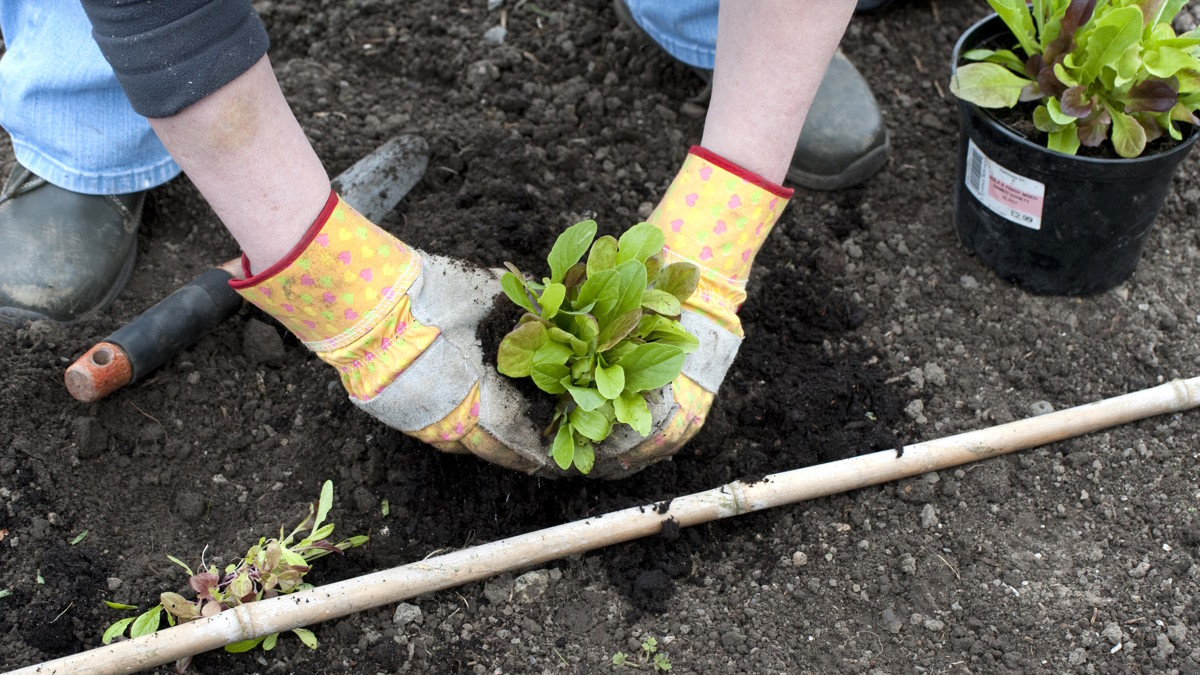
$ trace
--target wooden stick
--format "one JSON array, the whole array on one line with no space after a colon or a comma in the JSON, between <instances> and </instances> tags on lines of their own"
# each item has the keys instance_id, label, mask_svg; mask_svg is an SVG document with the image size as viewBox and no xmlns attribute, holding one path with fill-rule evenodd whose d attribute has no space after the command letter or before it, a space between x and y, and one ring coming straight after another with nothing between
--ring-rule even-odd
<instances>
[{"instance_id":1,"label":"wooden stick","mask_svg":"<svg viewBox=\"0 0 1200 675\"><path fill-rule=\"evenodd\" d=\"M926 473L1042 445L1156 415L1200 407L1200 381L1197 377L1049 414L906 447L900 457L895 451L885 451L772 475L752 484L736 481L714 489L674 499L662 513L651 504L525 534L309 590L240 606L215 616L16 671L19 675L131 673L240 641L332 619L572 555L658 533L667 519L689 526Z\"/></svg>"}]
</instances>

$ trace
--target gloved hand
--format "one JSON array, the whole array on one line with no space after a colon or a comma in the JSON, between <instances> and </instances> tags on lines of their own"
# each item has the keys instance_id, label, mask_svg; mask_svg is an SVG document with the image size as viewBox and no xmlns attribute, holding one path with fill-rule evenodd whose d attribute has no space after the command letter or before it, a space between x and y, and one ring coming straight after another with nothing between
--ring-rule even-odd
<instances>
[{"instance_id":1,"label":"gloved hand","mask_svg":"<svg viewBox=\"0 0 1200 675\"><path fill-rule=\"evenodd\" d=\"M500 271L476 268L460 261L415 251L365 219L332 193L324 210L290 256L258 274L230 284L245 298L282 322L321 358L335 367L354 403L390 426L447 452L470 453L511 469L551 476L566 474L548 456L550 441L540 433L550 420L531 420L526 413L528 405L509 380L485 363L475 332L480 321L491 311L493 298L501 292ZM627 457L628 452L645 440L631 429L618 430L598 448L591 477L613 478L631 474L659 456ZM674 409L669 395L650 402L654 434L662 431Z\"/></svg>"},{"instance_id":2,"label":"gloved hand","mask_svg":"<svg viewBox=\"0 0 1200 675\"><path fill-rule=\"evenodd\" d=\"M667 424L621 457L632 466L643 466L676 453L703 425L715 395L737 353L744 334L736 313L746 298L745 287L754 258L794 191L774 184L698 146L692 147L680 170L649 220L665 234L664 264L686 261L697 265L701 272L700 285L685 303L680 323L699 340L700 347L686 358L682 372L671 385L673 402L677 404Z\"/></svg>"}]
</instances>

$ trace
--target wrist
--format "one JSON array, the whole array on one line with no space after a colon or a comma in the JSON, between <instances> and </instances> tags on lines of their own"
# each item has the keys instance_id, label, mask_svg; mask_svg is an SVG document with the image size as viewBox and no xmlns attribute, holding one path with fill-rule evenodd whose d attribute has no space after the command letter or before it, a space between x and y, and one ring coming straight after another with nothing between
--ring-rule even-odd
<instances>
[{"instance_id":1,"label":"wrist","mask_svg":"<svg viewBox=\"0 0 1200 675\"><path fill-rule=\"evenodd\" d=\"M786 205L793 191L769 180L707 149L697 146L691 148L679 172L649 220L663 232L666 241L664 258L670 261L690 261L701 269L701 284L687 303L692 310L704 313L735 332L741 331L734 315L745 297L745 285L755 256Z\"/></svg>"},{"instance_id":2,"label":"wrist","mask_svg":"<svg viewBox=\"0 0 1200 675\"><path fill-rule=\"evenodd\" d=\"M241 280L230 280L230 285L246 299L281 322L323 360L337 367L348 391L357 398L371 398L437 337L437 331L412 319L407 292L422 268L418 253L362 216L332 192L326 206L298 244L281 260L260 273Z\"/></svg>"}]
</instances>

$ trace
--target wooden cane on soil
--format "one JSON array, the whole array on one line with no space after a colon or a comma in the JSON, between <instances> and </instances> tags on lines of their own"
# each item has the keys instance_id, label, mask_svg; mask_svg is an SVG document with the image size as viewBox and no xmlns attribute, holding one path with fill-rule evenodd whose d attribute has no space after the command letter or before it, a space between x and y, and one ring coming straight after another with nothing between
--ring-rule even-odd
<instances>
[{"instance_id":1,"label":"wooden cane on soil","mask_svg":"<svg viewBox=\"0 0 1200 675\"><path fill-rule=\"evenodd\" d=\"M1057 412L905 447L902 453L884 451L768 476L752 484L736 481L714 489L674 499L663 513L650 504L545 529L297 593L246 605L153 634L13 671L17 675L82 673L105 674L137 671L237 642L335 618L580 553L658 533L669 519L684 527L883 483L1036 447L1161 414L1184 411L1200 406L1200 376Z\"/></svg>"}]
</instances>

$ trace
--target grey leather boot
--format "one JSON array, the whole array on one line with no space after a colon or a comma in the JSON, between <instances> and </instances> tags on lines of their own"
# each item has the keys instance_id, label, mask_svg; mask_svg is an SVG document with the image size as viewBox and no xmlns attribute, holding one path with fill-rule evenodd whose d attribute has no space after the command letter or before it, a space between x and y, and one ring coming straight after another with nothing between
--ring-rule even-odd
<instances>
[{"instance_id":1,"label":"grey leather boot","mask_svg":"<svg viewBox=\"0 0 1200 675\"><path fill-rule=\"evenodd\" d=\"M0 322L13 324L32 319L72 320L82 313L105 308L125 286L132 272L136 255L136 234L141 221L145 192L99 196L79 194L51 185L18 163L0 193Z\"/></svg>"},{"instance_id":2,"label":"grey leather boot","mask_svg":"<svg viewBox=\"0 0 1200 675\"><path fill-rule=\"evenodd\" d=\"M879 106L866 81L849 60L838 50L833 57L816 94L795 149L787 175L788 181L807 188L821 190L838 190L858 185L877 173L888 161L890 150L888 134ZM624 0L613 0L614 9L620 21L636 30L653 43L651 38L637 23ZM705 101L711 90L712 71L692 68L709 86L702 96Z\"/></svg>"}]
</instances>

